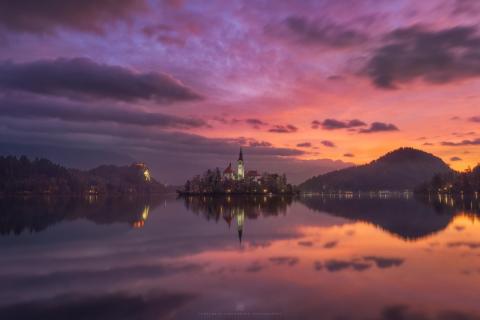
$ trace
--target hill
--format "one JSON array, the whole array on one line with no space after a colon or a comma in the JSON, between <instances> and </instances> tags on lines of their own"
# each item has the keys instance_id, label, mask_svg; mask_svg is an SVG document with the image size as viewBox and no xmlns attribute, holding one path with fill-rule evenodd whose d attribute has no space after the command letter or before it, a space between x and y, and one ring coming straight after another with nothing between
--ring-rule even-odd
<instances>
[{"instance_id":1,"label":"hill","mask_svg":"<svg viewBox=\"0 0 480 320\"><path fill-rule=\"evenodd\" d=\"M18 157L9 156L0 158L0 195L31 194L88 195L107 194L111 195L124 194L143 194L164 192L166 187L151 178L147 167L142 163L138 163L127 166L102 166L86 171L65 168L46 159L39 159L31 160L24 156Z\"/></svg>"},{"instance_id":2,"label":"hill","mask_svg":"<svg viewBox=\"0 0 480 320\"><path fill-rule=\"evenodd\" d=\"M311 178L304 182L299 187L302 191L325 192L333 192L341 190L356 191L393 190L412 190L421 184L432 179L433 175L452 172L448 165L441 159L429 153L419 150L411 148L400 148L386 154L379 158L365 165L357 166L331 172Z\"/></svg>"}]
</instances>

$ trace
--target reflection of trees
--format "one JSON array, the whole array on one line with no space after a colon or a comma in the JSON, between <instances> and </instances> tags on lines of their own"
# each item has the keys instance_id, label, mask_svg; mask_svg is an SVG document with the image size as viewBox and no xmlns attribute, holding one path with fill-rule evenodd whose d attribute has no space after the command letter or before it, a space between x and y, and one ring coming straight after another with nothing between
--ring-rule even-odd
<instances>
[{"instance_id":1,"label":"reflection of trees","mask_svg":"<svg viewBox=\"0 0 480 320\"><path fill-rule=\"evenodd\" d=\"M184 197L185 207L196 214L202 214L208 220L213 219L217 221L223 217L228 223L229 217L234 217L240 211L244 212L247 219L255 219L260 216L266 216L282 214L286 214L286 208L293 202L293 197L288 195L282 196L270 196L252 195L250 196L191 196Z\"/></svg>"},{"instance_id":2,"label":"reflection of trees","mask_svg":"<svg viewBox=\"0 0 480 320\"><path fill-rule=\"evenodd\" d=\"M281 214L286 214L287 208L293 202L294 197L290 195L275 196L249 195L242 196L238 195L230 196L190 196L184 197L184 202L187 209L198 215L202 215L208 220L214 219L216 222L223 218L230 228L233 220L236 224L238 229L238 237L241 242L244 227L245 219L255 219L261 216L275 216Z\"/></svg>"},{"instance_id":3,"label":"reflection of trees","mask_svg":"<svg viewBox=\"0 0 480 320\"><path fill-rule=\"evenodd\" d=\"M436 194L431 196L419 197L420 200L433 206L439 211L452 210L460 211L466 214L480 215L480 199L474 195L474 196L451 195L445 194Z\"/></svg>"},{"instance_id":4,"label":"reflection of trees","mask_svg":"<svg viewBox=\"0 0 480 320\"><path fill-rule=\"evenodd\" d=\"M301 200L306 206L316 211L324 212L352 220L364 222L373 224L391 233L399 236L404 239L412 240L424 237L440 231L446 228L452 220L456 212L454 208L442 206L433 206L428 203L405 198L389 198L385 199L377 198L360 198L340 199L332 197L304 197Z\"/></svg>"},{"instance_id":5,"label":"reflection of trees","mask_svg":"<svg viewBox=\"0 0 480 320\"><path fill-rule=\"evenodd\" d=\"M82 198L60 197L30 197L26 198L5 198L0 201L0 234L20 234L24 232L39 232L54 224L64 221L71 221L79 219L86 219L98 224L126 223L134 227L142 227L148 216L149 211L154 205L150 199L146 198L131 197L113 198L94 197Z\"/></svg>"}]
</instances>

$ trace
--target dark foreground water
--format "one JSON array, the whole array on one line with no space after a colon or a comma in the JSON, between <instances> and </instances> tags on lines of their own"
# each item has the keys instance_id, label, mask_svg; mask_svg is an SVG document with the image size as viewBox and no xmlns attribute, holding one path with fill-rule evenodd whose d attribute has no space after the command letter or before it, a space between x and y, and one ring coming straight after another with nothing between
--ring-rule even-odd
<instances>
[{"instance_id":1,"label":"dark foreground water","mask_svg":"<svg viewBox=\"0 0 480 320\"><path fill-rule=\"evenodd\" d=\"M480 221L476 215L478 204L473 201L436 200L431 203L408 199L336 199L316 197L259 197L237 198L188 198L123 199L119 200L47 198L0 201L0 319L339 319L429 320L480 319Z\"/></svg>"}]
</instances>

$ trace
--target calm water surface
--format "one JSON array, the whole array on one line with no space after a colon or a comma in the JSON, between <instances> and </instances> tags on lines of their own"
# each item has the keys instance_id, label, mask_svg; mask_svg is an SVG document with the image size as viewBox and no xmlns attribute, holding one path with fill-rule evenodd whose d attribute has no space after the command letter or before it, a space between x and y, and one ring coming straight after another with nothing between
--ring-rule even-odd
<instances>
[{"instance_id":1,"label":"calm water surface","mask_svg":"<svg viewBox=\"0 0 480 320\"><path fill-rule=\"evenodd\" d=\"M59 198L11 200L0 200L0 319L393 319L480 319L480 221L476 214L478 203L471 201L457 202L445 199L431 203L409 199L337 199L317 197L298 198L280 197L200 198L177 199L166 197L151 199L96 199L76 200Z\"/></svg>"}]
</instances>

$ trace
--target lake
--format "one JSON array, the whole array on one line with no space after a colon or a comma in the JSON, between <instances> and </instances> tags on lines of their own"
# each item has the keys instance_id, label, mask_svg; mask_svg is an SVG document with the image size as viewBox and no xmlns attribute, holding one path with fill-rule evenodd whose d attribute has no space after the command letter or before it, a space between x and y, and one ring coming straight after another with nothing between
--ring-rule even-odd
<instances>
[{"instance_id":1,"label":"lake","mask_svg":"<svg viewBox=\"0 0 480 320\"><path fill-rule=\"evenodd\" d=\"M285 197L264 196L212 198L206 197L177 198L167 196L147 199L49 198L4 199L0 201L0 319L386 319L480 319L480 225L478 201L446 199L379 198Z\"/></svg>"}]
</instances>

